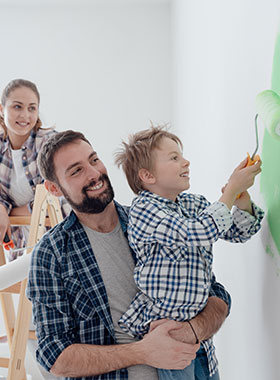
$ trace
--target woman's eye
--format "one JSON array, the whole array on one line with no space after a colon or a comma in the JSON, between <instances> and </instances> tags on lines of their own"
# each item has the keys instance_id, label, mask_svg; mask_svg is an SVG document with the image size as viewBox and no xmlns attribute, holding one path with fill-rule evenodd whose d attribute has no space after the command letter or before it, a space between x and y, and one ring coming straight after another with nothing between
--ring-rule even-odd
<instances>
[{"instance_id":1,"label":"woman's eye","mask_svg":"<svg viewBox=\"0 0 280 380\"><path fill-rule=\"evenodd\" d=\"M30 112L34 112L38 109L35 107L30 107L29 110Z\"/></svg>"},{"instance_id":2,"label":"woman's eye","mask_svg":"<svg viewBox=\"0 0 280 380\"><path fill-rule=\"evenodd\" d=\"M176 161L178 158L178 156L173 156L172 159Z\"/></svg>"}]
</instances>

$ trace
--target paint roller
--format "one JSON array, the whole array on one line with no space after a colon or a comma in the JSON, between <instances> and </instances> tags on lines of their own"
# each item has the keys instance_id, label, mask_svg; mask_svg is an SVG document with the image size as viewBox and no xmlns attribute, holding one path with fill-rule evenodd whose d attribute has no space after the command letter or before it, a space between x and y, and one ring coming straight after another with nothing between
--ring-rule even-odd
<instances>
[{"instance_id":1,"label":"paint roller","mask_svg":"<svg viewBox=\"0 0 280 380\"><path fill-rule=\"evenodd\" d=\"M247 152L248 156L247 166L251 166L260 159L256 154L259 145L258 140L258 130L257 121L258 117L260 117L271 136L275 139L280 141L280 99L279 95L275 92L271 90L265 90L257 95L256 100L256 107L257 113L255 117L255 121L256 143L257 141L255 152L250 156Z\"/></svg>"},{"instance_id":2,"label":"paint roller","mask_svg":"<svg viewBox=\"0 0 280 380\"><path fill-rule=\"evenodd\" d=\"M261 118L268 131L272 137L280 141L280 98L277 93L271 90L266 90L257 95L256 100L256 106L258 114Z\"/></svg>"},{"instance_id":3,"label":"paint roller","mask_svg":"<svg viewBox=\"0 0 280 380\"><path fill-rule=\"evenodd\" d=\"M258 128L257 121L258 117L260 117L271 136L275 139L280 141L280 99L279 95L275 92L271 90L265 90L257 95L256 100L256 107L257 113L255 117L255 122L256 144L256 148L254 152L251 156L247 153L248 157L246 167L254 165L260 159L259 155L256 155L259 146L258 135ZM236 197L239 198L240 194Z\"/></svg>"}]
</instances>

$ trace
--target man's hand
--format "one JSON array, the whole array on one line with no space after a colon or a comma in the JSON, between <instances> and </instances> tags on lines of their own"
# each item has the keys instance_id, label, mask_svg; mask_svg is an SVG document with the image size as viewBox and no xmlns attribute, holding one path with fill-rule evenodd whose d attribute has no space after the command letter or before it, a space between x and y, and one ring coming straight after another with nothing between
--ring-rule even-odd
<instances>
[{"instance_id":1,"label":"man's hand","mask_svg":"<svg viewBox=\"0 0 280 380\"><path fill-rule=\"evenodd\" d=\"M170 331L169 333L172 338L178 341L194 345L196 343L196 339L192 330L188 323L184 322L174 321L176 324L176 328ZM151 331L152 331L159 326L165 323L169 322L169 320L167 319L161 319L151 323L150 330Z\"/></svg>"},{"instance_id":2,"label":"man's hand","mask_svg":"<svg viewBox=\"0 0 280 380\"><path fill-rule=\"evenodd\" d=\"M144 346L144 352L146 353L145 364L158 368L171 369L183 369L188 366L195 357L200 345L198 344L182 342L178 339L179 333L175 334L178 330L183 331L181 323L169 320L160 320L152 323L151 330L143 339L140 343Z\"/></svg>"},{"instance_id":3,"label":"man's hand","mask_svg":"<svg viewBox=\"0 0 280 380\"><path fill-rule=\"evenodd\" d=\"M147 334L142 340L128 344L112 345L103 345L73 344L67 347L59 356L51 369L51 373L56 376L65 377L84 377L97 375L132 366L145 364L156 368L173 369L183 369L188 366L195 357L200 345L187 344L173 339L170 335L170 331L174 331L179 327L175 321L168 321Z\"/></svg>"}]
</instances>

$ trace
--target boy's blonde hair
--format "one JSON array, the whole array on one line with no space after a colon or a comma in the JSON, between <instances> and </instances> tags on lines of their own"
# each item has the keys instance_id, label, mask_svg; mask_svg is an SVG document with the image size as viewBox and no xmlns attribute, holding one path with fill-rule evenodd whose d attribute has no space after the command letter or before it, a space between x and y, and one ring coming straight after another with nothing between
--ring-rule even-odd
<instances>
[{"instance_id":1,"label":"boy's blonde hair","mask_svg":"<svg viewBox=\"0 0 280 380\"><path fill-rule=\"evenodd\" d=\"M121 166L124 171L129 185L135 194L138 194L140 191L145 190L143 183L139 176L139 169L146 169L150 172L153 168L153 153L154 149L159 147L160 142L163 137L171 138L180 146L181 150L183 146L181 141L177 136L172 133L168 132L166 125L162 126L152 126L148 129L144 130L129 136L128 143L122 141L122 148L115 155L115 162L119 167Z\"/></svg>"}]
</instances>

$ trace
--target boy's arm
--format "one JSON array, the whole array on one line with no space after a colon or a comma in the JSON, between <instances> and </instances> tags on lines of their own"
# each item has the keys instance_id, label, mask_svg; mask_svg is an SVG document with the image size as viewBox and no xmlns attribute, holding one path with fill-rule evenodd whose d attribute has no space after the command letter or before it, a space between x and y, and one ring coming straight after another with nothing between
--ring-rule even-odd
<instances>
[{"instance_id":1,"label":"boy's arm","mask_svg":"<svg viewBox=\"0 0 280 380\"><path fill-rule=\"evenodd\" d=\"M243 243L250 239L251 237L259 231L261 227L261 223L264 217L264 211L257 206L253 202L251 203L252 215L248 210L237 208L233 211L233 223L230 229L223 235L221 235L221 238L230 242Z\"/></svg>"}]
</instances>

